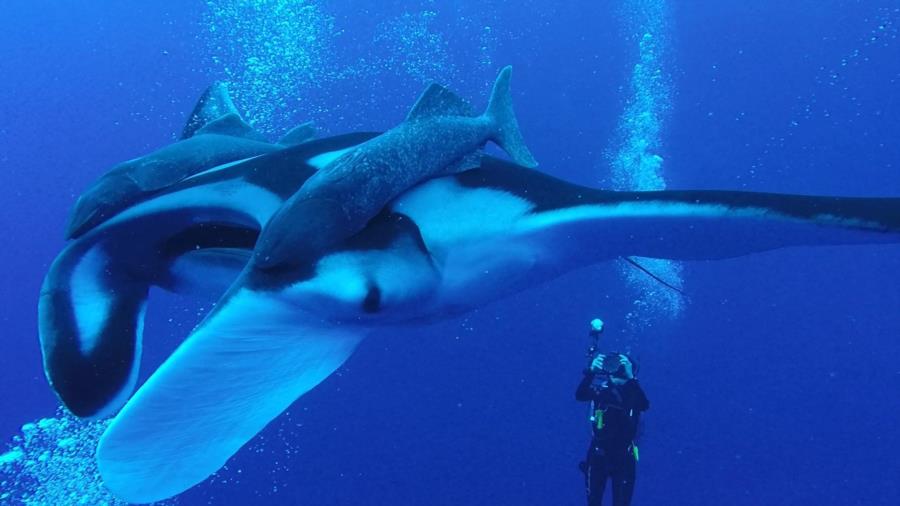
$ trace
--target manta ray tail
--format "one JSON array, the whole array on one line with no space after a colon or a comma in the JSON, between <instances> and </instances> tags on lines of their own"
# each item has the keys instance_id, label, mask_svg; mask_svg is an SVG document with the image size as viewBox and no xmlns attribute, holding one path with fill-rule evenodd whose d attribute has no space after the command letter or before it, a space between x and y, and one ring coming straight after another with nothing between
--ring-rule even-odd
<instances>
[{"instance_id":1,"label":"manta ray tail","mask_svg":"<svg viewBox=\"0 0 900 506\"><path fill-rule=\"evenodd\" d=\"M127 400L136 383L145 307L149 284L134 277L126 266L109 255L100 244L86 245L82 240L72 244L58 256L46 276L39 298L39 331L45 370L49 381L66 407L78 417L99 418L111 414Z\"/></svg>"},{"instance_id":2,"label":"manta ray tail","mask_svg":"<svg viewBox=\"0 0 900 506\"><path fill-rule=\"evenodd\" d=\"M526 146L513 110L510 88L511 66L503 68L495 81L491 97L485 115L490 118L497 127L493 139L515 162L526 167L533 168L537 166L537 162Z\"/></svg>"}]
</instances>

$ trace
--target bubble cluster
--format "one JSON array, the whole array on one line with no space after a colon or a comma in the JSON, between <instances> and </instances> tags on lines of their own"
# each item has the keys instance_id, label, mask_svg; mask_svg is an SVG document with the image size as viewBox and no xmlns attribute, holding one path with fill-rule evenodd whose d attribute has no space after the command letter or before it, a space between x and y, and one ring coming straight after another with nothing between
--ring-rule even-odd
<instances>
[{"instance_id":1,"label":"bubble cluster","mask_svg":"<svg viewBox=\"0 0 900 506\"><path fill-rule=\"evenodd\" d=\"M292 411L288 410L281 414L272 425L256 436L234 457L208 479L202 493L210 504L233 504L234 489L249 487L252 494L259 499L253 504L285 504L284 493L295 486L296 478L296 467L303 452L295 434L304 428L303 416L295 417ZM301 411L305 414L310 409L302 406ZM258 462L266 462L262 467Z\"/></svg>"},{"instance_id":2,"label":"bubble cluster","mask_svg":"<svg viewBox=\"0 0 900 506\"><path fill-rule=\"evenodd\" d=\"M623 13L626 28L633 32L638 42L638 62L634 65L630 80L631 97L627 103L618 127L618 147L611 156L613 186L621 190L651 191L664 189L666 184L662 169L661 137L665 116L671 107L671 83L664 69L666 44L667 16L665 5L661 0L632 0L627 2ZM623 261L621 267L623 278L637 295L632 308L626 316L629 328L634 331L642 331L660 319L676 319L686 304L682 295ZM670 260L639 258L639 263L646 269L673 286L680 288L683 284L681 264Z\"/></svg>"},{"instance_id":3,"label":"bubble cluster","mask_svg":"<svg viewBox=\"0 0 900 506\"><path fill-rule=\"evenodd\" d=\"M433 82L450 86L457 93L471 99L481 96L486 97L495 76L494 53L499 42L499 35L494 27L498 17L488 9L477 9L458 4L438 11L431 9L404 12L378 24L372 39L371 50L363 59L368 65L358 67L356 72L369 72L367 79L372 82L392 82L395 89L406 90L422 87ZM386 103L396 103L403 112L409 107L409 97L404 93L394 96L382 89L380 109Z\"/></svg>"},{"instance_id":4,"label":"bubble cluster","mask_svg":"<svg viewBox=\"0 0 900 506\"><path fill-rule=\"evenodd\" d=\"M60 408L54 418L45 418L23 425L20 434L13 437L6 453L0 455L0 503L32 506L65 505L111 506L128 504L112 496L102 484L95 458L97 442L108 425L108 421L86 421L77 419ZM169 501L159 504L175 504Z\"/></svg>"},{"instance_id":5,"label":"bubble cluster","mask_svg":"<svg viewBox=\"0 0 900 506\"><path fill-rule=\"evenodd\" d=\"M211 76L228 81L236 103L248 121L261 132L272 136L310 118L318 120L325 114L335 114L346 128L373 128L369 109L389 110L393 107L407 108L409 98L405 93L401 101L394 90L404 90L434 81L485 94L493 77L493 56L499 37L495 28L497 17L489 6L469 6L460 4L437 11L430 2L423 8L383 16L372 28L358 26L346 32L339 26L345 19L328 11L329 3L313 0L207 0L200 39L201 47L205 47ZM447 34L453 34L453 48Z\"/></svg>"},{"instance_id":6,"label":"bubble cluster","mask_svg":"<svg viewBox=\"0 0 900 506\"><path fill-rule=\"evenodd\" d=\"M860 85L851 82L850 76L867 66L879 64L879 56L888 55L884 51L889 50L895 45L900 34L900 7L881 7L876 9L873 15L865 18L869 25L868 31L860 35L857 47L846 53L830 66L821 66L815 78L816 89L823 95L833 94L833 99L824 100L814 92L803 100L803 109L800 114L801 120L815 119L819 120L831 118L831 113L827 107L817 107L820 102L841 103L854 109L856 118L862 116L860 101L857 95ZM900 75L890 78L891 83L896 83ZM791 126L796 127L798 122L794 120Z\"/></svg>"},{"instance_id":7,"label":"bubble cluster","mask_svg":"<svg viewBox=\"0 0 900 506\"><path fill-rule=\"evenodd\" d=\"M374 43L386 50L380 65L389 68L398 68L421 84L436 81L449 82L454 80L457 71L451 60L448 42L441 32L435 28L436 11L426 10L418 13L405 13L392 20L382 23L376 31Z\"/></svg>"},{"instance_id":8,"label":"bubble cluster","mask_svg":"<svg viewBox=\"0 0 900 506\"><path fill-rule=\"evenodd\" d=\"M291 117L301 110L301 99L311 89L320 87L338 77L331 69L334 42L339 33L334 24L334 18L323 11L316 2L305 0L211 0L207 2L205 39L214 67L225 75L235 100L241 105L246 119L263 132L270 133L285 126L277 124L279 118Z\"/></svg>"},{"instance_id":9,"label":"bubble cluster","mask_svg":"<svg viewBox=\"0 0 900 506\"><path fill-rule=\"evenodd\" d=\"M870 12L861 9L870 5L864 3L855 8L866 24L866 30L853 36L852 49L834 49L840 55L826 64L818 65L808 92L798 95L791 115L783 129L775 135L770 135L752 164L749 173L751 177L768 164L773 166L776 171L781 170L785 149L797 142L798 136L825 125L843 131L852 126L860 129L860 135L870 135L867 131L873 125L879 125L889 114L893 102L884 99L885 94L873 91L880 87L895 88L900 82L900 73L888 71L896 60L896 45L900 39L900 7L872 7ZM847 35L825 37L818 43L824 46L845 42ZM807 151L815 147L804 145L799 148Z\"/></svg>"},{"instance_id":10,"label":"bubble cluster","mask_svg":"<svg viewBox=\"0 0 900 506\"><path fill-rule=\"evenodd\" d=\"M625 316L627 328L632 331L639 333L647 330L660 320L676 320L682 313L686 303L685 297L680 293L652 278L622 260L621 270L627 284L633 288L638 295L631 303L631 307ZM662 259L638 258L640 265L670 285L679 289L683 288L683 266L678 262Z\"/></svg>"},{"instance_id":11,"label":"bubble cluster","mask_svg":"<svg viewBox=\"0 0 900 506\"><path fill-rule=\"evenodd\" d=\"M626 30L637 43L638 60L633 67L629 83L630 95L618 126L618 147L612 156L613 184L617 189L647 191L664 189L666 184L662 172L661 135L665 118L671 107L671 86L669 77L664 70L667 42L667 11L663 0L629 0L624 3L621 15Z\"/></svg>"}]
</instances>

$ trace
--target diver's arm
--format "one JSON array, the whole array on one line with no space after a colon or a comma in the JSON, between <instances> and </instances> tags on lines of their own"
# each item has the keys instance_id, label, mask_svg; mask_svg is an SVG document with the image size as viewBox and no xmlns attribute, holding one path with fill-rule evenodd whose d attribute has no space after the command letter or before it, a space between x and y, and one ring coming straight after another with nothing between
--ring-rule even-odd
<instances>
[{"instance_id":1,"label":"diver's arm","mask_svg":"<svg viewBox=\"0 0 900 506\"><path fill-rule=\"evenodd\" d=\"M577 388L575 395L576 401L587 402L592 401L595 396L595 391L592 385L595 374L591 369L586 369L582 379Z\"/></svg>"},{"instance_id":2,"label":"diver's arm","mask_svg":"<svg viewBox=\"0 0 900 506\"><path fill-rule=\"evenodd\" d=\"M624 396L629 400L629 404L631 404L632 408L640 412L648 410L650 406L649 401L637 380L633 378L627 381L622 387Z\"/></svg>"},{"instance_id":3,"label":"diver's arm","mask_svg":"<svg viewBox=\"0 0 900 506\"><path fill-rule=\"evenodd\" d=\"M584 402L588 402L594 400L597 394L597 390L593 387L593 381L597 372L601 370L606 356L602 353L595 356L588 367L583 372L584 376L576 391L576 400Z\"/></svg>"}]
</instances>

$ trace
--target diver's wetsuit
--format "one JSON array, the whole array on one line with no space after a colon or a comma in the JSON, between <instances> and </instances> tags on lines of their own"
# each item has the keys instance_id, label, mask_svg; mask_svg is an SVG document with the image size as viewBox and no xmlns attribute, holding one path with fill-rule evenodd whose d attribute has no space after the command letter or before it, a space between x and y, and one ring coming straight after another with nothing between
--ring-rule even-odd
<instances>
[{"instance_id":1,"label":"diver's wetsuit","mask_svg":"<svg viewBox=\"0 0 900 506\"><path fill-rule=\"evenodd\" d=\"M576 400L587 402L592 401L595 418L602 419L602 423L592 422L593 436L586 460L581 468L585 472L589 506L600 506L607 479L611 479L612 485L613 506L628 506L631 501L635 479L636 457L633 446L639 421L640 413L649 409L649 402L637 381L632 379L621 385L616 386L588 369L576 391Z\"/></svg>"}]
</instances>

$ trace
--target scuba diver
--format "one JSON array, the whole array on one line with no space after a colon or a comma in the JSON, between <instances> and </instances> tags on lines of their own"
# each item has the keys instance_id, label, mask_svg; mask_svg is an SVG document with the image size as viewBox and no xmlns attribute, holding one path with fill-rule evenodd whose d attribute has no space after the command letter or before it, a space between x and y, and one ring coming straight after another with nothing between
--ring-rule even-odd
<instances>
[{"instance_id":1,"label":"scuba diver","mask_svg":"<svg viewBox=\"0 0 900 506\"><path fill-rule=\"evenodd\" d=\"M611 480L613 506L628 506L631 502L635 481L636 465L639 458L638 449L635 442L641 413L649 408L649 402L635 377L636 366L628 355L619 353L597 353L597 343L603 328L603 321L596 319L591 322L591 335L594 343L588 352L591 363L576 391L576 400L591 403L590 418L592 429L592 437L585 461L580 463L580 468L584 472L589 506L601 506L607 480Z\"/></svg>"}]
</instances>

